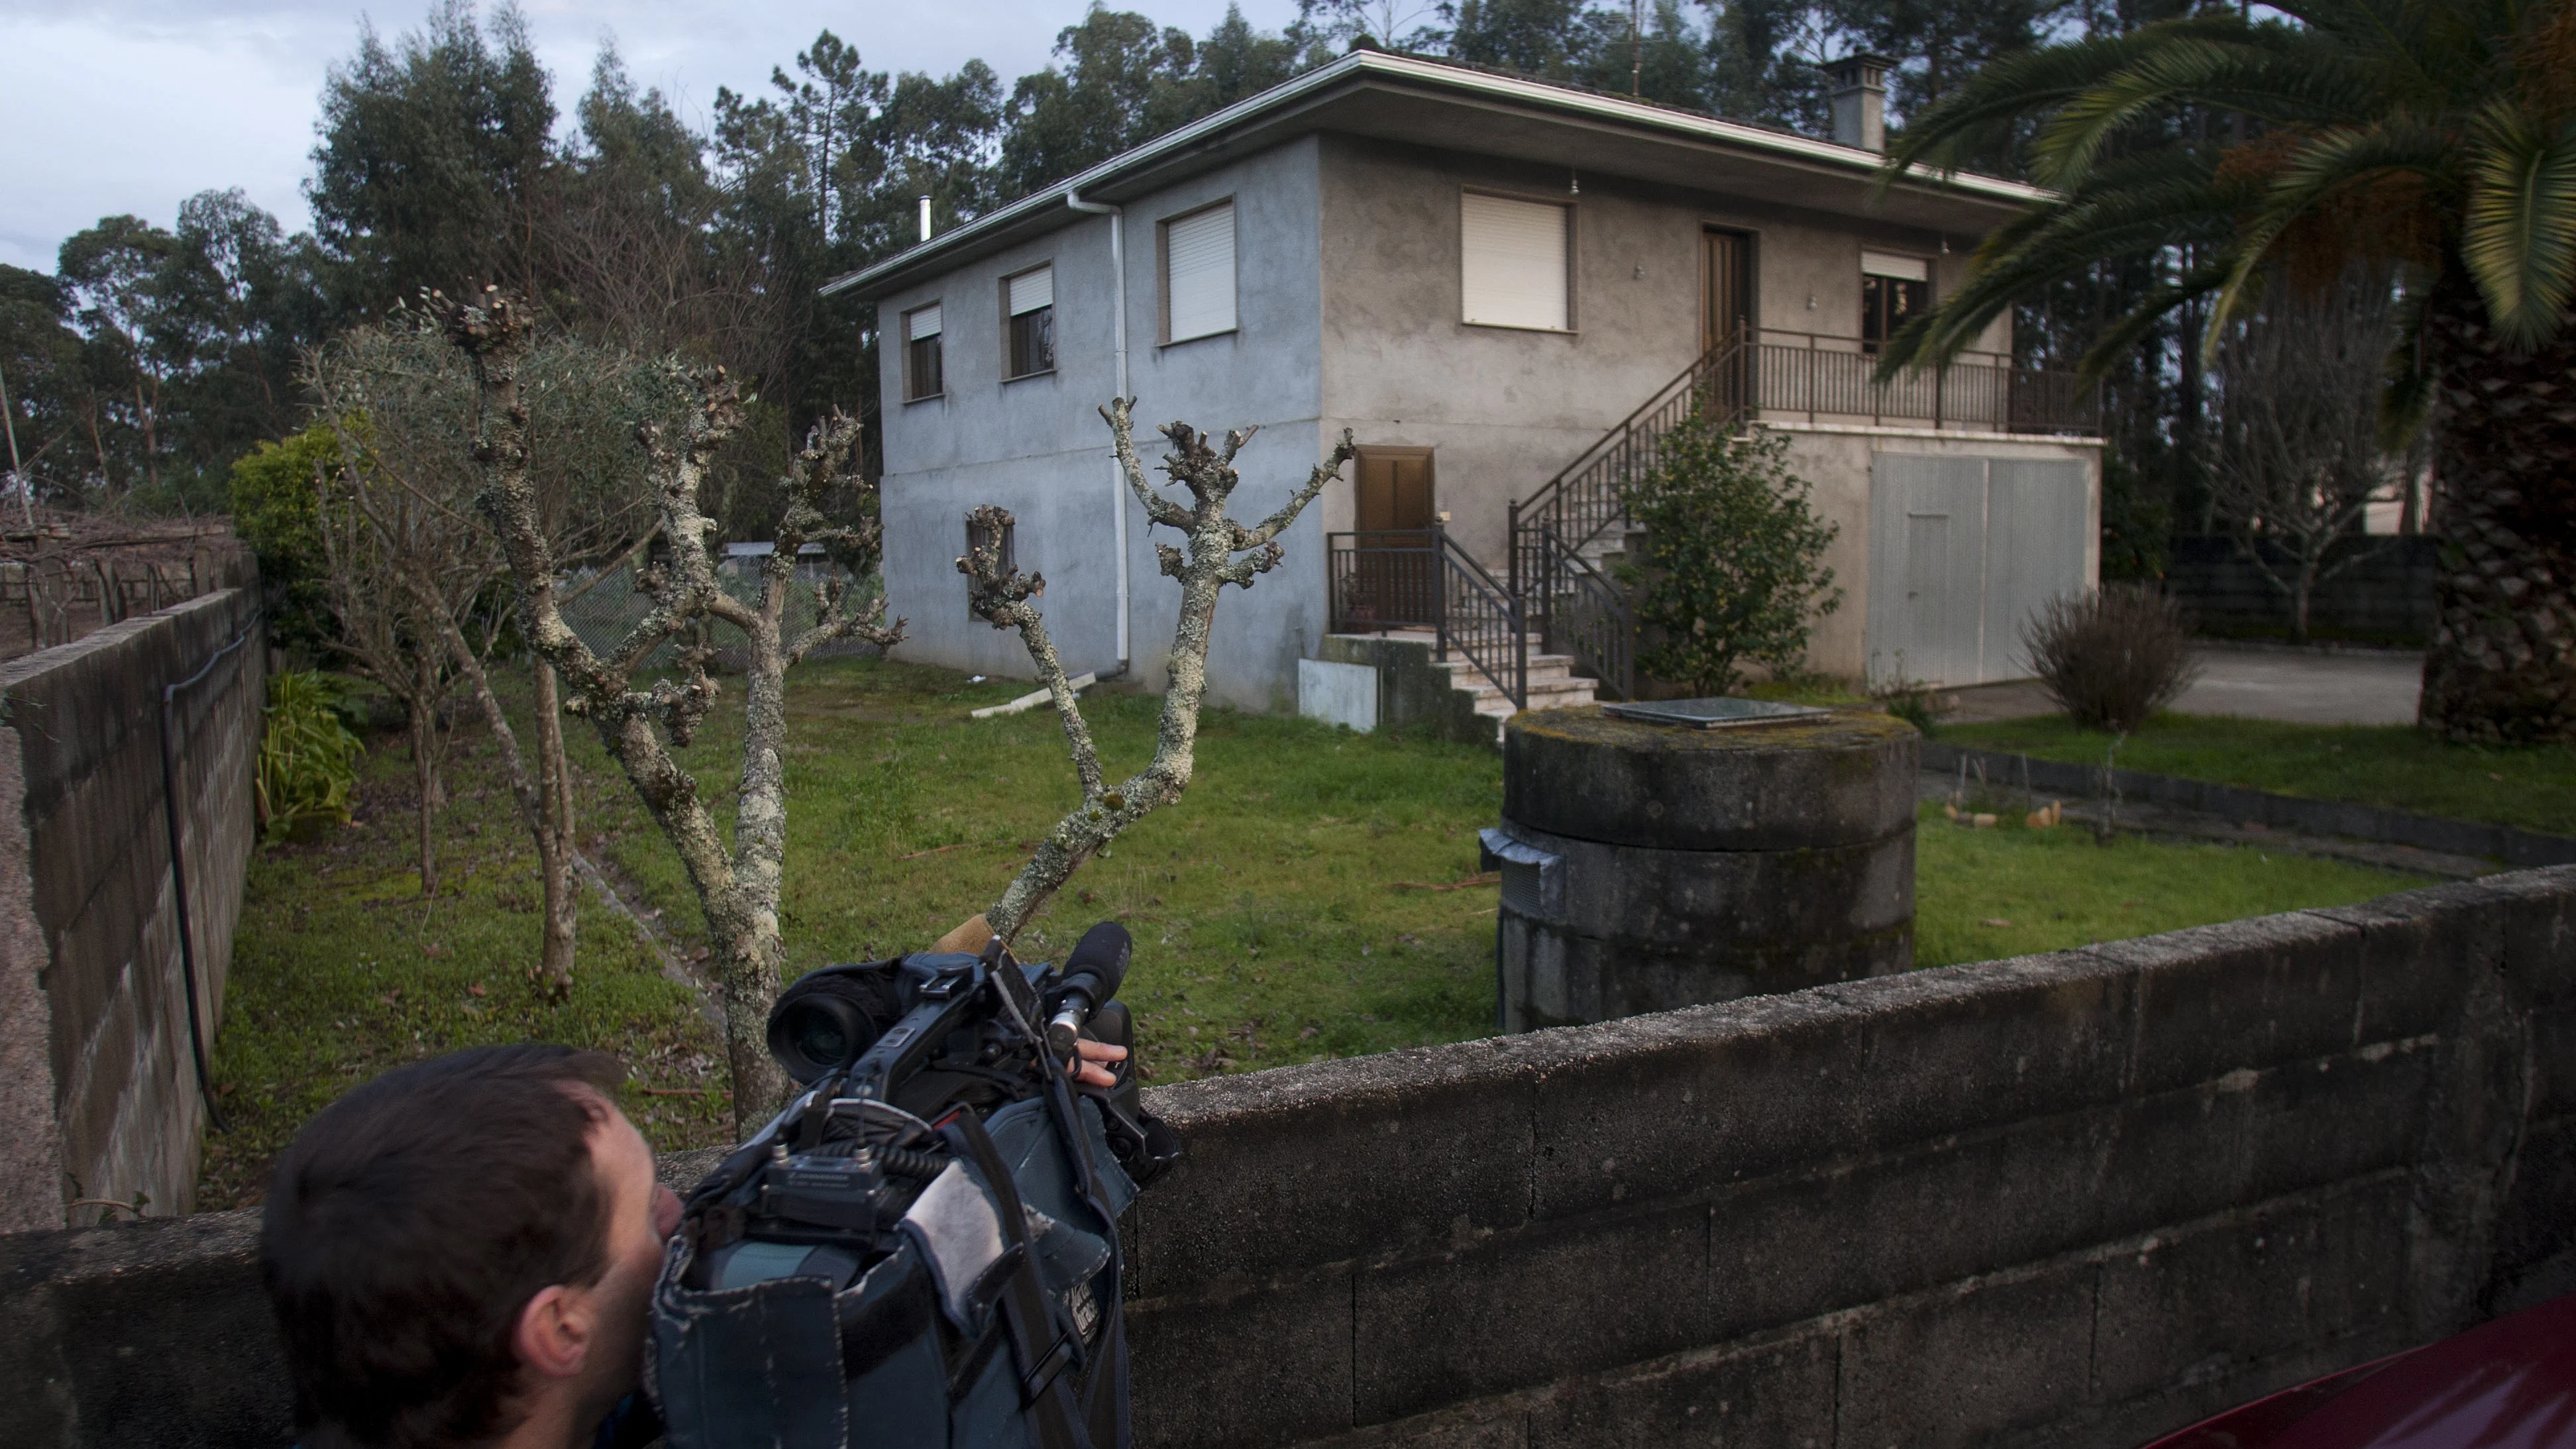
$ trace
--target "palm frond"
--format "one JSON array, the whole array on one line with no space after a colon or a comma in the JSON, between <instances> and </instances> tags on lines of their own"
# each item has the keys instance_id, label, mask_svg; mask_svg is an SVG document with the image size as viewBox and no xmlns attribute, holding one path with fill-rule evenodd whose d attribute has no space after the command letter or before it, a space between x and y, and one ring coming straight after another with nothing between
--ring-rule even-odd
<instances>
[{"instance_id":1,"label":"palm frond","mask_svg":"<svg viewBox=\"0 0 2576 1449\"><path fill-rule=\"evenodd\" d=\"M2411 173L2440 184L2448 177L2452 159L2450 139L2436 130L2402 117L2381 124L2325 132L2298 149L2273 181L2233 247L2231 275L2217 293L2203 345L2213 344L2250 282L2269 259L2272 248L2295 222L2312 212L2326 198L2355 183L2391 173Z\"/></svg>"},{"instance_id":2,"label":"palm frond","mask_svg":"<svg viewBox=\"0 0 2576 1449\"><path fill-rule=\"evenodd\" d=\"M2192 107L2242 114L2271 124L2312 126L2364 122L2377 115L2386 87L2384 67L2352 58L2285 27L2268 24L2231 39L2178 38L2140 57L2133 65L2062 105L2042 128L2032 144L2039 183L2063 188L2087 172L2108 140L2139 122Z\"/></svg>"},{"instance_id":3,"label":"palm frond","mask_svg":"<svg viewBox=\"0 0 2576 1449\"><path fill-rule=\"evenodd\" d=\"M2153 289L2132 311L2113 322L2078 360L2078 376L2097 380L2156 325L2177 308L2213 292L2225 281L2226 267L2219 262L2193 268L2173 282Z\"/></svg>"},{"instance_id":4,"label":"palm frond","mask_svg":"<svg viewBox=\"0 0 2576 1449\"><path fill-rule=\"evenodd\" d=\"M2566 123L2545 134L2518 105L2498 100L2479 118L2470 155L2471 184L2461 239L2461 256L2481 293L2491 320L2510 343L2526 349L2547 342L2562 328L2571 292L2576 289L2576 123Z\"/></svg>"}]
</instances>

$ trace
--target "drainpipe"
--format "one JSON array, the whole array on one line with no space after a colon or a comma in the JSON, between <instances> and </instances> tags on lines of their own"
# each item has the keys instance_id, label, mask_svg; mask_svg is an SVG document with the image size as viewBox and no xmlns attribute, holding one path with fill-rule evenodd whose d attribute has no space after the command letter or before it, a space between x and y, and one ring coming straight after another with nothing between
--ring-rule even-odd
<instances>
[{"instance_id":1,"label":"drainpipe","mask_svg":"<svg viewBox=\"0 0 2576 1449\"><path fill-rule=\"evenodd\" d=\"M1131 399L1127 331L1127 285L1123 259L1123 209L1116 205L1083 201L1069 186L1064 196L1068 207L1076 212L1109 216L1110 256L1113 273L1113 333L1118 397ZM1130 666L1130 570L1126 481L1114 453L1110 460L1116 561L1116 667L1114 677L1124 676Z\"/></svg>"}]
</instances>

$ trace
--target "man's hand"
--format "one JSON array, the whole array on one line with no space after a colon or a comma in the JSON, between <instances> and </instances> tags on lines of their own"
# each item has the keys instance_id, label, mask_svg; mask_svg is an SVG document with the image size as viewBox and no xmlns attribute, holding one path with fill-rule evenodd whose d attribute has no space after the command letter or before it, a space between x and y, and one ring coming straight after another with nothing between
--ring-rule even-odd
<instances>
[{"instance_id":1,"label":"man's hand","mask_svg":"<svg viewBox=\"0 0 2576 1449\"><path fill-rule=\"evenodd\" d=\"M1108 1065L1125 1060L1129 1053L1126 1047L1088 1039L1077 1039L1074 1058L1067 1062L1067 1070L1080 1084L1108 1088L1116 1086L1116 1078Z\"/></svg>"}]
</instances>

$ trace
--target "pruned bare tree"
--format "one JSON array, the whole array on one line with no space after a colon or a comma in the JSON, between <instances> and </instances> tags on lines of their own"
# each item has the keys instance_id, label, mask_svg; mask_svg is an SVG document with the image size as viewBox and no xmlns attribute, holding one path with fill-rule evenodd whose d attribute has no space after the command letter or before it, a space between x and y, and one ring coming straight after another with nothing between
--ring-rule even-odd
<instances>
[{"instance_id":1,"label":"pruned bare tree","mask_svg":"<svg viewBox=\"0 0 2576 1449\"><path fill-rule=\"evenodd\" d=\"M1195 740L1206 686L1206 661L1219 593L1226 584L1246 588L1283 558L1278 538L1356 453L1348 431L1281 508L1249 528L1228 516L1227 506L1240 480L1233 461L1257 429L1231 430L1218 446L1184 422L1161 427L1171 446L1161 465L1173 483L1188 490L1193 502L1184 507L1150 485L1133 446L1129 399L1115 399L1100 411L1109 425L1121 470L1150 522L1183 534L1184 546L1157 544L1160 572L1178 581L1181 594L1155 751L1145 768L1114 787L1106 783L1094 742L1035 600L1044 590L1043 576L1024 575L1001 558L1000 541L1013 518L990 504L969 513L970 537L982 541L956 563L969 580L970 606L996 628L1016 628L1055 704L1084 797L1040 842L1033 856L981 919L985 930L1011 940L1083 863L1139 818L1178 799L1192 779Z\"/></svg>"},{"instance_id":2,"label":"pruned bare tree","mask_svg":"<svg viewBox=\"0 0 2576 1449\"><path fill-rule=\"evenodd\" d=\"M570 695L567 708L587 717L678 854L702 905L725 1016L736 1125L746 1131L770 1112L788 1085L766 1050L765 1026L784 955L780 916L785 846L785 674L821 644L853 636L888 648L901 638L902 620L885 626L881 592L855 610L838 580L814 586L817 622L789 637L784 625L801 547L816 542L857 581L877 575L881 537L873 521L835 528L820 504L835 488L856 488L857 422L837 414L816 426L783 483L786 501L754 602L734 599L719 585L698 493L711 455L741 423L741 400L722 370L684 371L675 360L663 366L694 400L683 422L638 426L658 515L661 551L637 576L654 601L642 620L605 655L594 652L564 621L556 591L557 572L529 472L529 409L520 378L530 350L530 316L515 299L489 288L477 300L444 307L448 337L471 360L483 401L476 455L484 473L478 504L496 532L516 591L521 628L532 646L557 668ZM741 631L747 647L743 757L730 850L699 783L670 753L687 744L718 697L706 645L680 647L678 671L639 687L635 677L654 652L710 618Z\"/></svg>"},{"instance_id":3,"label":"pruned bare tree","mask_svg":"<svg viewBox=\"0 0 2576 1449\"><path fill-rule=\"evenodd\" d=\"M353 330L313 355L305 379L341 446L341 524L330 586L343 618L364 622L369 655L401 652L418 684L400 698L429 697L431 708L461 681L494 735L513 797L538 854L543 922L539 972L558 995L569 990L576 948L576 874L586 869L577 848L557 677L545 659L533 659L533 768L491 682L491 651L501 637L494 590L507 568L496 542L474 516L473 416L478 402L470 367L447 341L431 310L404 308L385 323ZM557 336L537 346L528 368L535 396L531 475L538 519L559 566L572 566L633 548L637 532L651 527L650 501L636 480L627 422L671 410L677 394L628 354ZM424 802L437 798L434 756L423 753L423 711L413 707L415 756L432 762L422 775ZM429 805L420 818L424 890L433 879Z\"/></svg>"},{"instance_id":4,"label":"pruned bare tree","mask_svg":"<svg viewBox=\"0 0 2576 1449\"><path fill-rule=\"evenodd\" d=\"M2373 497L2397 478L2396 461L2380 448L2379 390L2395 332L2390 284L2384 274L2358 268L2320 290L2276 276L2261 309L2233 326L2216 351L2214 374L2221 400L2204 448L2212 504L2242 553L2290 607L2292 640L2306 641L2315 589L2367 556L2360 548L2336 550L2337 543L2358 534Z\"/></svg>"}]
</instances>

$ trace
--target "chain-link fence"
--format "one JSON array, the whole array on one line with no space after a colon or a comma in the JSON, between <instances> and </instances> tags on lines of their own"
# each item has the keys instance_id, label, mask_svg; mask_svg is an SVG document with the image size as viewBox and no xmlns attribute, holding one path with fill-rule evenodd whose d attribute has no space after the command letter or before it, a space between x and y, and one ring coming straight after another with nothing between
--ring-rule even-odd
<instances>
[{"instance_id":1,"label":"chain-link fence","mask_svg":"<svg viewBox=\"0 0 2576 1449\"><path fill-rule=\"evenodd\" d=\"M652 605L651 595L637 590L632 560L604 576L576 575L564 590L572 595L560 609L566 622L593 651L604 654L618 645L644 617ZM845 584L845 608L859 608L878 592L877 578L852 581L848 571L824 556L818 547L811 546L798 560L781 630L788 642L816 623L821 614L817 590L829 581ZM717 563L718 582L730 596L756 605L766 553L743 549L729 552ZM749 662L741 632L730 624L711 620L706 624L721 668L738 672ZM810 657L848 656L868 652L875 646L847 637L818 648ZM667 642L646 658L644 669L668 668L676 658L675 645Z\"/></svg>"}]
</instances>

